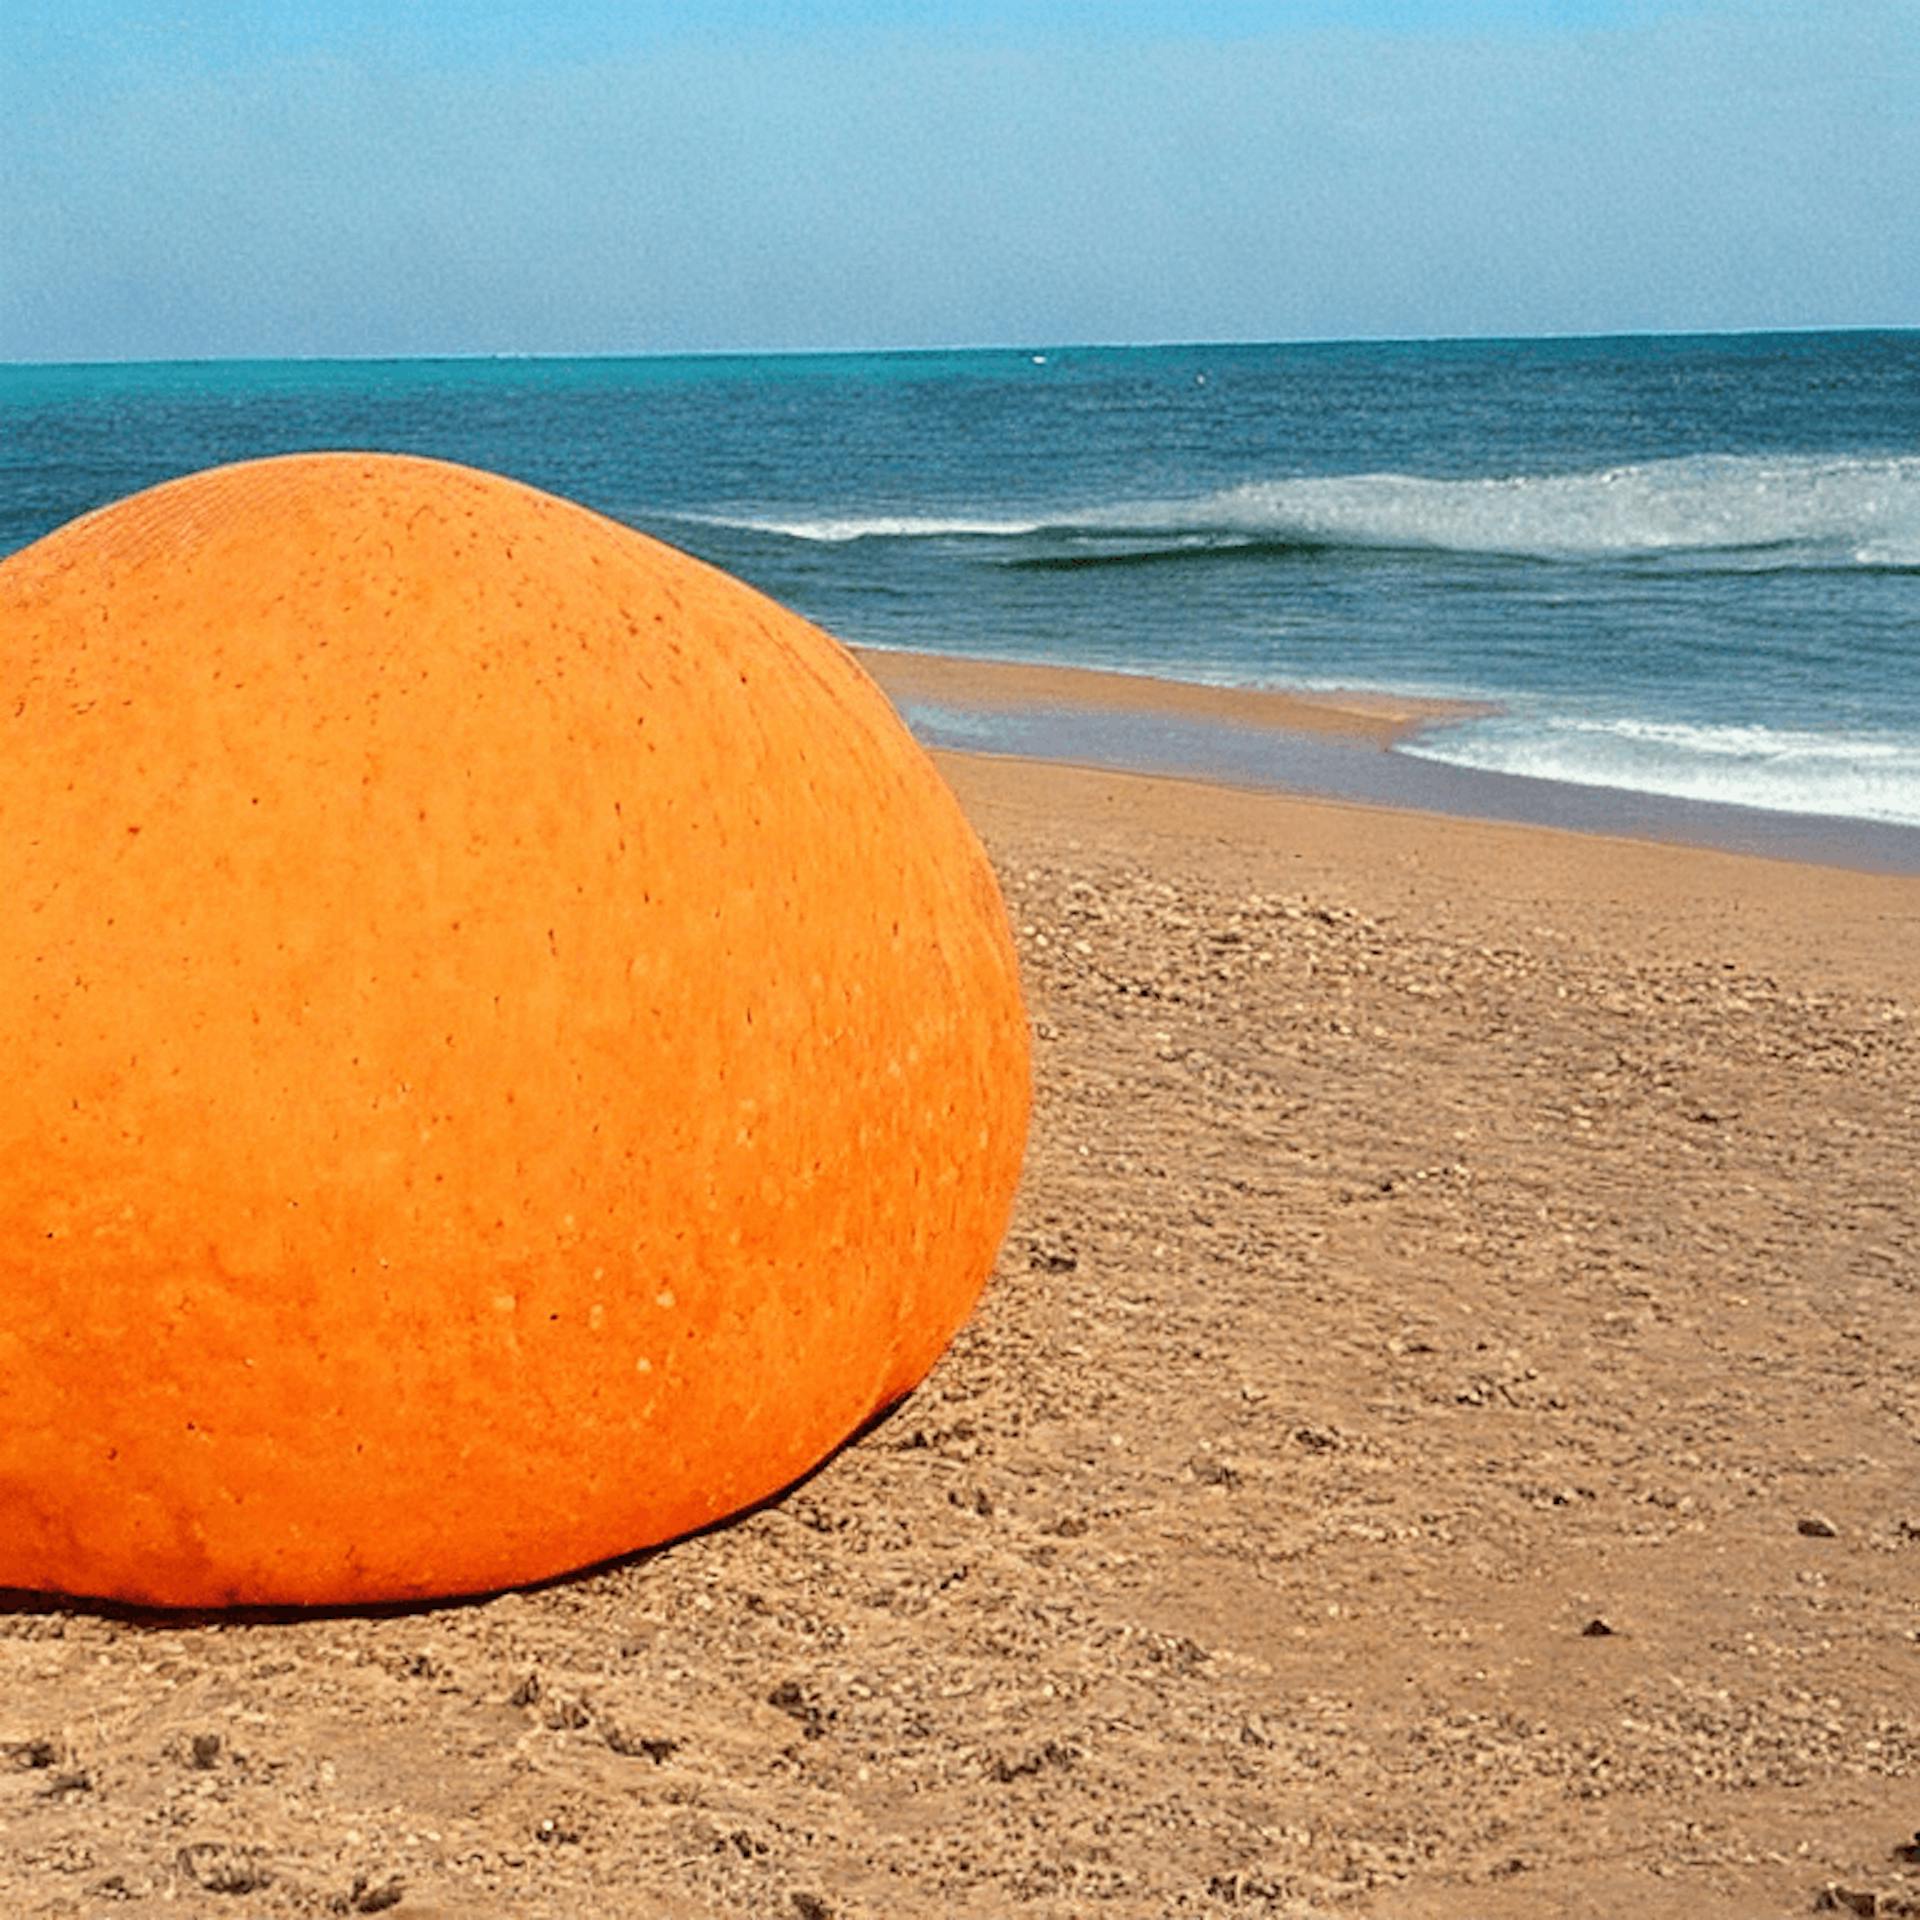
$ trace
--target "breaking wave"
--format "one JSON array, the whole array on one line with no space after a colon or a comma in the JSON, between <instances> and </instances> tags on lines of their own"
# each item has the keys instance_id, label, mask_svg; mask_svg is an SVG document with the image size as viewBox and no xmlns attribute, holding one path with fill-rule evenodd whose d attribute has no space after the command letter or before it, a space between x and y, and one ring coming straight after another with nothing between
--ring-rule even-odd
<instances>
[{"instance_id":1,"label":"breaking wave","mask_svg":"<svg viewBox=\"0 0 1920 1920\"><path fill-rule=\"evenodd\" d=\"M1801 814L1815 814L1920 827L1920 741L1778 728L1755 724L1708 724L1512 713L1417 737L1398 749L1413 756L1469 768Z\"/></svg>"},{"instance_id":2,"label":"breaking wave","mask_svg":"<svg viewBox=\"0 0 1920 1920\"><path fill-rule=\"evenodd\" d=\"M1449 553L1552 560L1684 558L1745 568L1812 566L1920 570L1920 457L1706 455L1577 472L1449 480L1391 473L1259 480L1190 499L1114 503L1028 517L985 514L757 517L697 516L707 522L794 540L831 543L929 540L991 543L1004 565L1076 567L1223 556L1354 550Z\"/></svg>"}]
</instances>

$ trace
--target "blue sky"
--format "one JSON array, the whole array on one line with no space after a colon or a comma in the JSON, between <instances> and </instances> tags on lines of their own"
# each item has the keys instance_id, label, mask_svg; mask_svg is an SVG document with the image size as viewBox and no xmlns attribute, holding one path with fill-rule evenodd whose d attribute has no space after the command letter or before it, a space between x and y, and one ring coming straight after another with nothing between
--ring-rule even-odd
<instances>
[{"instance_id":1,"label":"blue sky","mask_svg":"<svg viewBox=\"0 0 1920 1920\"><path fill-rule=\"evenodd\" d=\"M1920 323L1920 0L1267 0L900 4L751 0L672 6L583 0L298 4L9 0L0 48L0 359L833 348L1080 340L1251 339Z\"/></svg>"}]
</instances>

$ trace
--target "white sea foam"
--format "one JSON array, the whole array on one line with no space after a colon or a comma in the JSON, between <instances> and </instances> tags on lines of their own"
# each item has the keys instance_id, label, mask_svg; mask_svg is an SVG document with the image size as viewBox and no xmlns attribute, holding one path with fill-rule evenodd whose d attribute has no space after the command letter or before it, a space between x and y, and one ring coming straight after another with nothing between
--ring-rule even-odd
<instances>
[{"instance_id":1,"label":"white sea foam","mask_svg":"<svg viewBox=\"0 0 1920 1920\"><path fill-rule=\"evenodd\" d=\"M732 528L818 543L842 544L865 539L924 539L950 537L1015 538L1039 532L1044 523L1034 520L902 516L787 518L690 513L675 516L686 522Z\"/></svg>"},{"instance_id":2,"label":"white sea foam","mask_svg":"<svg viewBox=\"0 0 1920 1920\"><path fill-rule=\"evenodd\" d=\"M1882 564L1920 563L1920 458L1844 459L1706 456L1573 474L1441 481L1392 474L1261 483L1236 489L1199 504L1205 521L1230 531L1273 531L1342 543L1545 557L1788 552L1857 564L1871 551Z\"/></svg>"},{"instance_id":3,"label":"white sea foam","mask_svg":"<svg viewBox=\"0 0 1920 1920\"><path fill-rule=\"evenodd\" d=\"M1920 826L1920 740L1831 734L1750 724L1721 725L1509 713L1423 736L1401 748L1412 755L1463 767L1750 807Z\"/></svg>"},{"instance_id":4,"label":"white sea foam","mask_svg":"<svg viewBox=\"0 0 1920 1920\"><path fill-rule=\"evenodd\" d=\"M1392 472L1256 481L1196 498L1103 504L1026 518L964 515L710 518L712 522L808 541L952 538L1057 541L1068 552L1087 539L1135 538L1437 551L1547 558L1723 556L1734 564L1920 568L1920 456L1699 456L1568 474L1442 480Z\"/></svg>"}]
</instances>

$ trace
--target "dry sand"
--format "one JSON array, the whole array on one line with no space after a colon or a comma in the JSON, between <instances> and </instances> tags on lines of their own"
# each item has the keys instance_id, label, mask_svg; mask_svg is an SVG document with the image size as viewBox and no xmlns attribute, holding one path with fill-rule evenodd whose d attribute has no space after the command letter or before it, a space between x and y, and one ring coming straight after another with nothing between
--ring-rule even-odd
<instances>
[{"instance_id":1,"label":"dry sand","mask_svg":"<svg viewBox=\"0 0 1920 1920\"><path fill-rule=\"evenodd\" d=\"M925 1387L800 1488L731 1527L540 1591L384 1617L185 1621L86 1613L17 1597L0 1614L0 1912L30 1915L836 1916L1689 1916L1919 1911L1920 1687L1920 882L985 759L944 762L997 862L1021 939L1037 1040L1034 1145L1014 1225L983 1308Z\"/></svg>"}]
</instances>

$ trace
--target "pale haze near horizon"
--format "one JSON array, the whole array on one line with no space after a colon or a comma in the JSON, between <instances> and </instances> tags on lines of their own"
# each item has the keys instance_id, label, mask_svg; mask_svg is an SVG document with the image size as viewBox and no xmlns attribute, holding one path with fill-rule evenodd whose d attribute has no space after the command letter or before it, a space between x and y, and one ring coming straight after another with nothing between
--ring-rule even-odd
<instances>
[{"instance_id":1,"label":"pale haze near horizon","mask_svg":"<svg viewBox=\"0 0 1920 1920\"><path fill-rule=\"evenodd\" d=\"M1175 5L726 5L697 9L561 0L543 11L476 4L156 7L15 0L0 53L0 360L849 349L984 344L1900 326L1920 323L1920 0L1692 5L1633 0Z\"/></svg>"}]
</instances>

